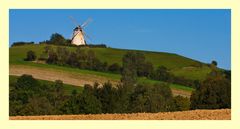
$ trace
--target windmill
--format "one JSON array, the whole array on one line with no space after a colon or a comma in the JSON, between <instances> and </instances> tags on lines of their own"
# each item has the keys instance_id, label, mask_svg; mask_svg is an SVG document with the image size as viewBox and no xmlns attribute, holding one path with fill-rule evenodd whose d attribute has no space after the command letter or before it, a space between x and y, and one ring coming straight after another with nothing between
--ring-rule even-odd
<instances>
[{"instance_id":1,"label":"windmill","mask_svg":"<svg viewBox=\"0 0 240 129\"><path fill-rule=\"evenodd\" d=\"M86 38L90 39L90 38L85 32L83 29L93 20L90 18L88 19L81 25L76 22L73 17L70 17L70 18L76 26L73 31L73 35L72 37L71 44L78 45L76 46L82 45L86 45L86 40L85 40Z\"/></svg>"}]
</instances>

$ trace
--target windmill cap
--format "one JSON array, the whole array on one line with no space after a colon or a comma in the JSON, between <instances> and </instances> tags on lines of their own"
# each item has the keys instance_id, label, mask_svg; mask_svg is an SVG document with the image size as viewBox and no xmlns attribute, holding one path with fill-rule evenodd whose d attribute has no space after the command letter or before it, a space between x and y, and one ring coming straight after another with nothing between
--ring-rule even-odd
<instances>
[{"instance_id":1,"label":"windmill cap","mask_svg":"<svg viewBox=\"0 0 240 129\"><path fill-rule=\"evenodd\" d=\"M79 30L81 30L81 27L77 26L78 27L75 27L74 31Z\"/></svg>"}]
</instances>

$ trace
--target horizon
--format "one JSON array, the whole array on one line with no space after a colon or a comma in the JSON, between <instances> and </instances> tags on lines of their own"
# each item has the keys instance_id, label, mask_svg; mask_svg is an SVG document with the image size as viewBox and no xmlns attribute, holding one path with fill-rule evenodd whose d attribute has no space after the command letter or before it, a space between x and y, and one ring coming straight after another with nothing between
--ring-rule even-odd
<instances>
[{"instance_id":1,"label":"horizon","mask_svg":"<svg viewBox=\"0 0 240 129\"><path fill-rule=\"evenodd\" d=\"M75 26L69 18L69 16L73 16L79 24L79 19L81 19L81 24L90 16L93 20L85 29L88 35L93 36L93 44L105 44L110 47L115 48L135 50L143 50L159 52L165 52L180 55L192 59L206 63L211 63L212 60L217 60L219 69L220 68L231 70L231 10L227 9L175 9L139 10L103 9L81 9L77 10L61 9L22 9L10 9L9 13L10 25L10 39L9 47L13 42L26 41L24 42L32 41L36 43L41 41L48 40L53 33L58 33L62 35L67 39L70 39L73 30Z\"/></svg>"}]
</instances>

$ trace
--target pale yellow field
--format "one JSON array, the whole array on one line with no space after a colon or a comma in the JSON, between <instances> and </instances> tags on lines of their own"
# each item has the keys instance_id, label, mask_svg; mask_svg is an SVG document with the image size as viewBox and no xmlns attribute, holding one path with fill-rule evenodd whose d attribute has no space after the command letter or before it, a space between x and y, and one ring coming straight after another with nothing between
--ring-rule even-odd
<instances>
[{"instance_id":1,"label":"pale yellow field","mask_svg":"<svg viewBox=\"0 0 240 129\"><path fill-rule=\"evenodd\" d=\"M178 112L172 112L152 113L143 113L123 114L105 114L87 115L58 115L38 116L18 116L10 117L10 120L231 120L231 109L220 109L216 110L197 110Z\"/></svg>"}]
</instances>

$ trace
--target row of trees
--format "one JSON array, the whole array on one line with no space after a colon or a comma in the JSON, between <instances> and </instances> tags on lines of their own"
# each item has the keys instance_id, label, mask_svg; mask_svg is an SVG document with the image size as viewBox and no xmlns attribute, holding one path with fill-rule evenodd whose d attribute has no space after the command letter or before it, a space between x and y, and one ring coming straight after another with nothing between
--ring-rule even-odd
<instances>
[{"instance_id":1,"label":"row of trees","mask_svg":"<svg viewBox=\"0 0 240 129\"><path fill-rule=\"evenodd\" d=\"M74 67L82 69L86 69L98 71L108 71L108 69L112 70L114 71L119 69L113 69L113 67L112 66L108 66L107 62L103 62L98 59L95 54L94 51L90 50L89 51L85 51L79 48L76 49L76 51L70 51L64 47L57 47L56 51L52 48L48 46L46 46L44 54L45 52L48 56L48 58L46 60L47 63L51 64L55 64L63 66L67 66ZM115 65L114 63L113 65Z\"/></svg>"},{"instance_id":2,"label":"row of trees","mask_svg":"<svg viewBox=\"0 0 240 129\"><path fill-rule=\"evenodd\" d=\"M50 115L54 114L58 115L63 114L87 114L110 113L124 113L147 112L176 111L189 110L189 99L179 96L173 98L170 88L165 84L157 84L153 85L145 84L140 84L136 85L132 92L127 92L124 85L120 84L117 86L113 86L110 82L104 83L101 87L97 82L93 85L85 85L83 90L80 94L75 90L73 90L71 95L64 94L64 90L62 81L58 80L54 84L50 85L43 84L35 79L30 75L23 75L19 77L16 83L11 83L10 86L10 112L9 112L11 116L18 115Z\"/></svg>"}]
</instances>

